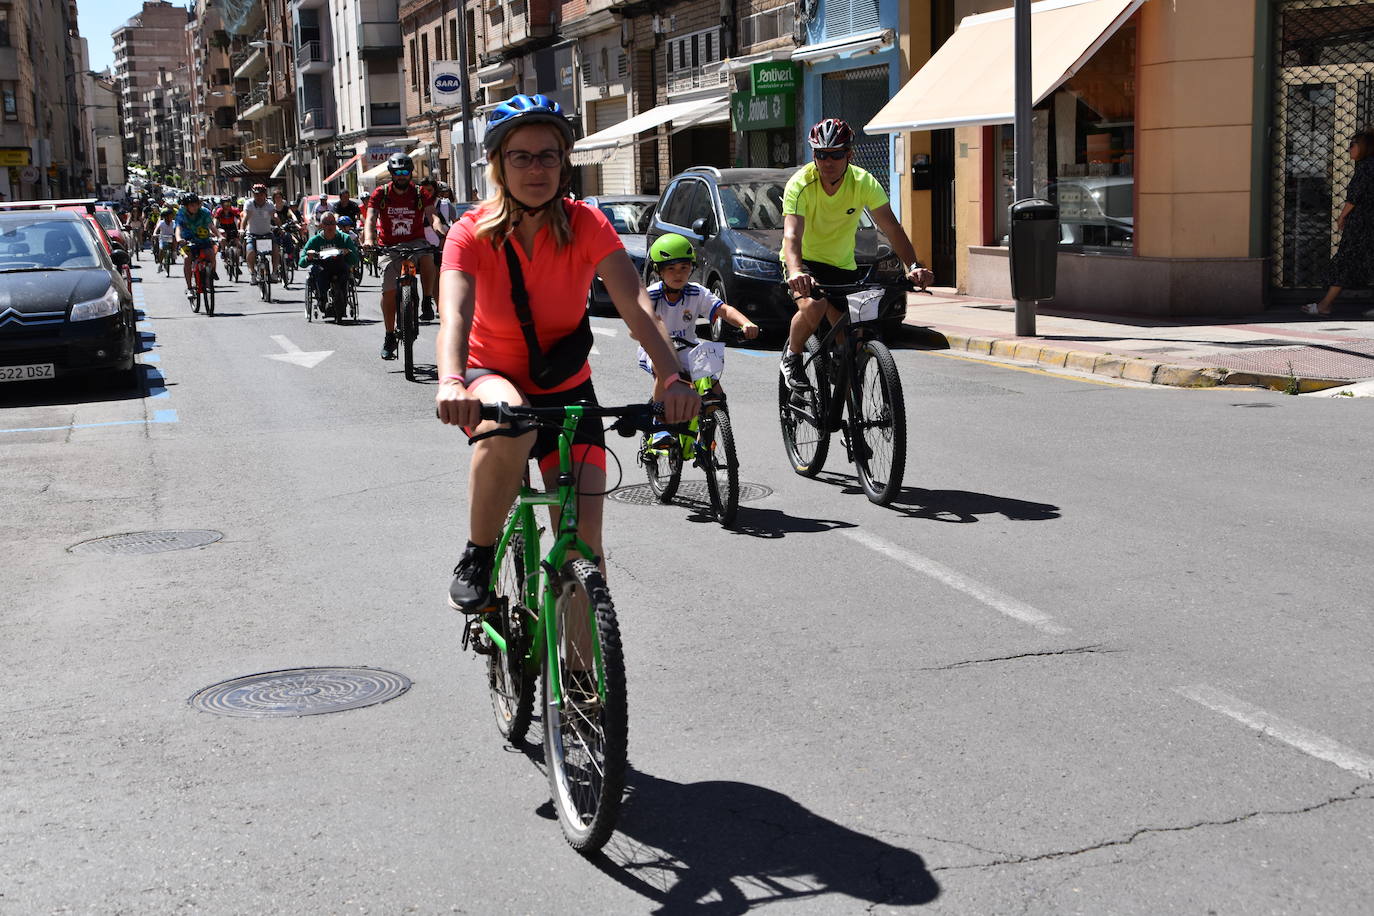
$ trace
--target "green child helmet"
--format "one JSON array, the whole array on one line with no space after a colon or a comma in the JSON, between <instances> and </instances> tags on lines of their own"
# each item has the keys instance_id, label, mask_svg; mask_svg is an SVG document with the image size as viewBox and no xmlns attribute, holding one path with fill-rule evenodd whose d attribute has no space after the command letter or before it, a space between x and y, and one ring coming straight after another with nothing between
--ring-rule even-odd
<instances>
[{"instance_id":1,"label":"green child helmet","mask_svg":"<svg viewBox=\"0 0 1374 916\"><path fill-rule=\"evenodd\" d=\"M660 269L671 264L682 262L695 263L695 253L691 243L686 237L675 233L668 233L658 238L650 248L649 255L652 262L656 268Z\"/></svg>"}]
</instances>

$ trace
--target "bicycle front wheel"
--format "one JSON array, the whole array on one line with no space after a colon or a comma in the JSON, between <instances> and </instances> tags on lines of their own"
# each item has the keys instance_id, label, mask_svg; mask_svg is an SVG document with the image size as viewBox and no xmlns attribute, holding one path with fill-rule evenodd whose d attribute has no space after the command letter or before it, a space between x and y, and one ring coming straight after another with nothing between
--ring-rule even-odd
<instances>
[{"instance_id":1,"label":"bicycle front wheel","mask_svg":"<svg viewBox=\"0 0 1374 916\"><path fill-rule=\"evenodd\" d=\"M398 292L397 303L401 341L404 354L404 377L409 381L415 381L414 344L418 335L418 296L413 282L406 282L401 285Z\"/></svg>"},{"instance_id":2,"label":"bicycle front wheel","mask_svg":"<svg viewBox=\"0 0 1374 916\"><path fill-rule=\"evenodd\" d=\"M709 436L704 435L702 444L705 462L707 488L713 512L723 528L732 528L738 511L739 492L738 465L730 416L724 408L718 408L711 414L711 419L703 421L704 427Z\"/></svg>"},{"instance_id":3,"label":"bicycle front wheel","mask_svg":"<svg viewBox=\"0 0 1374 916\"><path fill-rule=\"evenodd\" d=\"M207 270L205 271L204 284L202 291L206 315L212 317L215 312L215 290L212 278Z\"/></svg>"},{"instance_id":4,"label":"bicycle front wheel","mask_svg":"<svg viewBox=\"0 0 1374 916\"><path fill-rule=\"evenodd\" d=\"M797 474L807 477L815 477L823 468L829 450L830 431L827 420L829 397L829 359L825 357L812 358L820 348L814 336L806 341L806 357L811 360L804 373L810 389L795 394L779 374L779 412L783 442L788 459Z\"/></svg>"},{"instance_id":5,"label":"bicycle front wheel","mask_svg":"<svg viewBox=\"0 0 1374 916\"><path fill-rule=\"evenodd\" d=\"M881 341L865 341L858 356L856 388L851 401L851 427L855 463L861 485L869 501L886 506L901 489L906 455L906 424L903 394L895 361L887 347Z\"/></svg>"},{"instance_id":6,"label":"bicycle front wheel","mask_svg":"<svg viewBox=\"0 0 1374 916\"><path fill-rule=\"evenodd\" d=\"M671 436L663 448L650 448L650 436L646 433L641 443L640 460L645 469L648 485L652 494L659 503L665 504L670 503L676 494L679 486L682 467L681 450L676 436Z\"/></svg>"},{"instance_id":7,"label":"bicycle front wheel","mask_svg":"<svg viewBox=\"0 0 1374 916\"><path fill-rule=\"evenodd\" d=\"M525 672L524 660L529 647L530 629L535 613L526 606L526 585L529 576L536 573L525 569L524 535L517 533L512 537L502 558L496 585L496 610L489 612L483 617L498 633L507 644L504 651L492 643L488 656L488 686L498 730L504 739L515 745L522 744L532 719L535 679L532 672Z\"/></svg>"},{"instance_id":8,"label":"bicycle front wheel","mask_svg":"<svg viewBox=\"0 0 1374 916\"><path fill-rule=\"evenodd\" d=\"M616 617L608 589L597 567L583 558L567 562L556 585L557 653L560 701L555 704L550 679L554 674L545 660L543 683L544 748L552 799L566 839L573 848L586 855L601 848L614 830L624 790L627 761L628 729L624 659ZM598 679L595 660L598 647L604 678Z\"/></svg>"}]
</instances>

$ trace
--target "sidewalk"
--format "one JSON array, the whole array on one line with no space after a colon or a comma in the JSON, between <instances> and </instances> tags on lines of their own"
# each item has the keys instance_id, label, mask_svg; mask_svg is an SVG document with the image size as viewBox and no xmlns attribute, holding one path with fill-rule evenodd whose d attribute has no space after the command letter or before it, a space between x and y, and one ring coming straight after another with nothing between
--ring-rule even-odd
<instances>
[{"instance_id":1,"label":"sidewalk","mask_svg":"<svg viewBox=\"0 0 1374 916\"><path fill-rule=\"evenodd\" d=\"M1186 322L1140 317L1087 315L1054 311L1052 302L1043 304L1037 311L1036 338L1016 337L1012 302L959 296L953 289L934 289L934 295L910 294L905 324L907 331L929 345L1127 380L1183 387L1256 386L1294 393L1315 392L1374 378L1374 320L1361 316L1368 304L1348 307L1327 319L1307 319L1294 308L1265 312L1244 318L1196 319Z\"/></svg>"}]
</instances>

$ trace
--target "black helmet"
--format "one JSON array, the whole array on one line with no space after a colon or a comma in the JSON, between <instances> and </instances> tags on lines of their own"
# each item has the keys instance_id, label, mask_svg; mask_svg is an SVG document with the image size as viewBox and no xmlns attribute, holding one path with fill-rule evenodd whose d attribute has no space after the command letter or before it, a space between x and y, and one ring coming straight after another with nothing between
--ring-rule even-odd
<instances>
[{"instance_id":1,"label":"black helmet","mask_svg":"<svg viewBox=\"0 0 1374 916\"><path fill-rule=\"evenodd\" d=\"M395 153L390 156L387 163L387 169L393 176L400 172L406 173L407 177L413 171L414 165L412 159L408 156L402 153Z\"/></svg>"},{"instance_id":2,"label":"black helmet","mask_svg":"<svg viewBox=\"0 0 1374 916\"><path fill-rule=\"evenodd\" d=\"M484 138L484 146L489 158L498 149L505 135L513 128L536 123L547 123L557 127L564 138L568 147L573 145L575 137L573 124L569 121L559 103L542 94L527 95L518 94L500 103L489 113L487 128Z\"/></svg>"},{"instance_id":3,"label":"black helmet","mask_svg":"<svg viewBox=\"0 0 1374 916\"><path fill-rule=\"evenodd\" d=\"M200 203L200 198L195 193L187 193L180 198L180 203L184 206L193 203Z\"/></svg>"}]
</instances>

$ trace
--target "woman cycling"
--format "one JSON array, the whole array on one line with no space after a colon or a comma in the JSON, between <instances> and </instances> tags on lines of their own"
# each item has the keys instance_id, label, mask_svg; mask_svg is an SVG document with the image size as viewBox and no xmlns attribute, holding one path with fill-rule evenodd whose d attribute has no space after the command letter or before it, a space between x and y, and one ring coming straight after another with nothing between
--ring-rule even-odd
<instances>
[{"instance_id":1,"label":"woman cycling","mask_svg":"<svg viewBox=\"0 0 1374 916\"><path fill-rule=\"evenodd\" d=\"M485 139L491 197L464 215L448 234L441 266L437 412L441 421L480 434L498 426L479 417L482 403L552 406L597 401L587 363L561 383L542 389L531 380L530 354L515 313L506 243L517 258L542 351L579 328L593 276L599 274L633 337L642 343L655 368L654 400L663 402L666 423L685 423L698 413L700 402L691 386L681 381L676 355L617 233L599 209L566 199L571 179L570 151L574 131L559 105L542 95L516 95L490 112ZM514 437L494 436L475 442L469 481L469 539L450 588L449 606L468 613L487 610L494 546L531 456L548 476L557 472L557 434L549 430ZM579 487L579 534L600 556L605 480L604 434L599 422L580 424L572 447Z\"/></svg>"}]
</instances>

